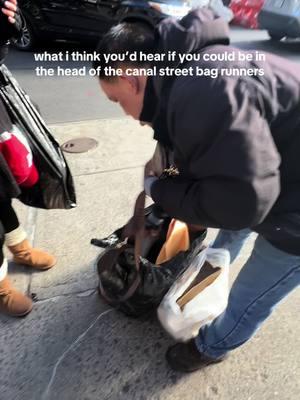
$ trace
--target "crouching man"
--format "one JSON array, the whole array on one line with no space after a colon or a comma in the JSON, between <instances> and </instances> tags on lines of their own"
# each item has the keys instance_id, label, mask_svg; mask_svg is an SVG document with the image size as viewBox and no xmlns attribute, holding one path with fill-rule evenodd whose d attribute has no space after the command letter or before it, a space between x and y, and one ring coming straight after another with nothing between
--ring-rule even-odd
<instances>
[{"instance_id":1,"label":"crouching man","mask_svg":"<svg viewBox=\"0 0 300 400\"><path fill-rule=\"evenodd\" d=\"M119 104L125 112L134 118L153 127L154 139L173 152L175 165L180 175L159 179L150 171L145 180L145 189L148 195L171 216L188 223L221 229L213 247L223 247L229 249L232 263L252 231L258 233L251 256L240 272L231 290L228 306L224 313L208 325L201 328L197 337L186 343L179 343L169 348L166 357L172 369L189 372L223 360L228 353L250 339L280 301L300 284L300 170L299 165L300 143L300 66L270 54L262 61L239 61L239 50L229 46L229 30L227 24L208 10L194 10L179 21L168 19L161 22L154 31L143 23L122 23L112 28L99 44L98 53L159 53L171 52L206 55L180 65L177 58L158 64L158 68L179 68L231 70L246 69L263 70L263 74L219 75L215 78L190 74L186 76L132 76L126 73L127 68L150 68L154 65L143 61L131 61L129 57L123 62L95 63L94 68L101 67L100 86L110 100ZM105 76L105 66L122 69L120 76ZM230 52L236 57L225 57Z\"/></svg>"}]
</instances>

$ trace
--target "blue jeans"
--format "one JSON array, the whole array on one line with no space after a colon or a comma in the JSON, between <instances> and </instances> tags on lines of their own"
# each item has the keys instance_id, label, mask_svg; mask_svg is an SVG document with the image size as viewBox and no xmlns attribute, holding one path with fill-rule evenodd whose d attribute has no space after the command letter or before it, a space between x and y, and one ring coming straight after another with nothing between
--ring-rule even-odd
<instances>
[{"instance_id":1,"label":"blue jeans","mask_svg":"<svg viewBox=\"0 0 300 400\"><path fill-rule=\"evenodd\" d=\"M195 342L199 351L213 358L220 358L230 351L240 346L251 338L271 313L276 305L300 284L300 257L286 253L274 247L262 237L258 235L251 256L241 270L230 291L228 305L225 311L210 324L201 328ZM230 251L231 263L237 257L243 245L251 234L251 230L231 231L221 230L212 246L216 248L223 247Z\"/></svg>"}]
</instances>

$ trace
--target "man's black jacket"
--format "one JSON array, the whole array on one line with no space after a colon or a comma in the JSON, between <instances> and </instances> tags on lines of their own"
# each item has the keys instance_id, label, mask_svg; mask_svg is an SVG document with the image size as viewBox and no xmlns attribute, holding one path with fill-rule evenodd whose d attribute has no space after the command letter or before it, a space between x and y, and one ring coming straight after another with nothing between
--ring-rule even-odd
<instances>
[{"instance_id":1,"label":"man's black jacket","mask_svg":"<svg viewBox=\"0 0 300 400\"><path fill-rule=\"evenodd\" d=\"M264 68L264 76L219 76L215 79L208 77L186 76L171 78L157 76L148 80L140 120L152 123L157 140L174 151L175 163L179 170L179 176L155 181L150 192L155 202L171 215L185 222L218 228L237 230L250 227L261 234L276 247L294 254L300 254L300 66L277 56L266 54L266 61L239 61L239 50L229 45L229 32L227 24L207 10L193 10L180 21L167 19L158 26L158 53L173 50L182 53L213 53L221 55L233 51L236 61L194 61L186 63L182 67L217 68L238 68ZM168 66L178 66L178 61Z\"/></svg>"}]
</instances>

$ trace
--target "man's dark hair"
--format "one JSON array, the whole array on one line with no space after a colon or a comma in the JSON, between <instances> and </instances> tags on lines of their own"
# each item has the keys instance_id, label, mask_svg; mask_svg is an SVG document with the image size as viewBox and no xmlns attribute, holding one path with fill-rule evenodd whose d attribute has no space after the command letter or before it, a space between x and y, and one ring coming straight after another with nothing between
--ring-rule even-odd
<instances>
[{"instance_id":1,"label":"man's dark hair","mask_svg":"<svg viewBox=\"0 0 300 400\"><path fill-rule=\"evenodd\" d=\"M97 46L96 53L100 55L100 61L96 59L93 63L93 68L100 68L99 78L109 80L114 78L111 76L107 76L104 71L104 67L120 68L124 65L139 68L149 65L149 62L137 59L136 61L130 60L129 55L134 53L139 54L142 52L147 55L154 52L155 38L154 29L149 24L142 22L123 22L111 28L103 37ZM107 63L102 54L116 54L125 56L125 61L115 61L111 60Z\"/></svg>"}]
</instances>

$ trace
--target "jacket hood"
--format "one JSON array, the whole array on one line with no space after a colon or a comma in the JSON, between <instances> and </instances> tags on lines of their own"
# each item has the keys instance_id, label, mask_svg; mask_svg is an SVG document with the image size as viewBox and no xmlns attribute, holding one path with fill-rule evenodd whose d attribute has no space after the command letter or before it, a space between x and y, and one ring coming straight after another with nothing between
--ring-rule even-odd
<instances>
[{"instance_id":1,"label":"jacket hood","mask_svg":"<svg viewBox=\"0 0 300 400\"><path fill-rule=\"evenodd\" d=\"M216 15L212 11L207 8L200 8L193 10L180 20L168 18L162 21L157 27L159 37L158 50L165 52L174 50L180 53L192 53L205 47L214 44L229 44L229 27L226 21Z\"/></svg>"},{"instance_id":2,"label":"jacket hood","mask_svg":"<svg viewBox=\"0 0 300 400\"><path fill-rule=\"evenodd\" d=\"M214 12L207 8L199 8L193 10L180 20L169 18L162 21L156 28L156 39L158 43L155 51L160 54L168 54L169 51L174 51L177 53L194 53L208 46L220 44L227 45L230 43L229 36L229 27L227 22L220 17L214 14ZM174 61L168 61L163 63L171 67L175 67L179 65L179 59L177 56Z\"/></svg>"},{"instance_id":3,"label":"jacket hood","mask_svg":"<svg viewBox=\"0 0 300 400\"><path fill-rule=\"evenodd\" d=\"M155 52L159 54L166 54L173 51L177 54L182 53L194 53L208 46L221 44L224 45L229 45L229 27L227 22L223 19L215 15L212 11L207 8L199 8L193 10L180 20L169 18L162 21L156 28L156 43ZM166 123L164 112L159 110L164 106L161 103L162 97L161 93L165 82L169 84L171 80L165 77L157 76L148 78L145 92L143 108L140 117L141 121L150 123L161 126ZM180 63L179 57L176 57L173 62L168 60L158 64L159 68L170 67L179 67ZM165 145L170 145L169 141L166 139ZM163 136L168 137L165 133Z\"/></svg>"}]
</instances>

